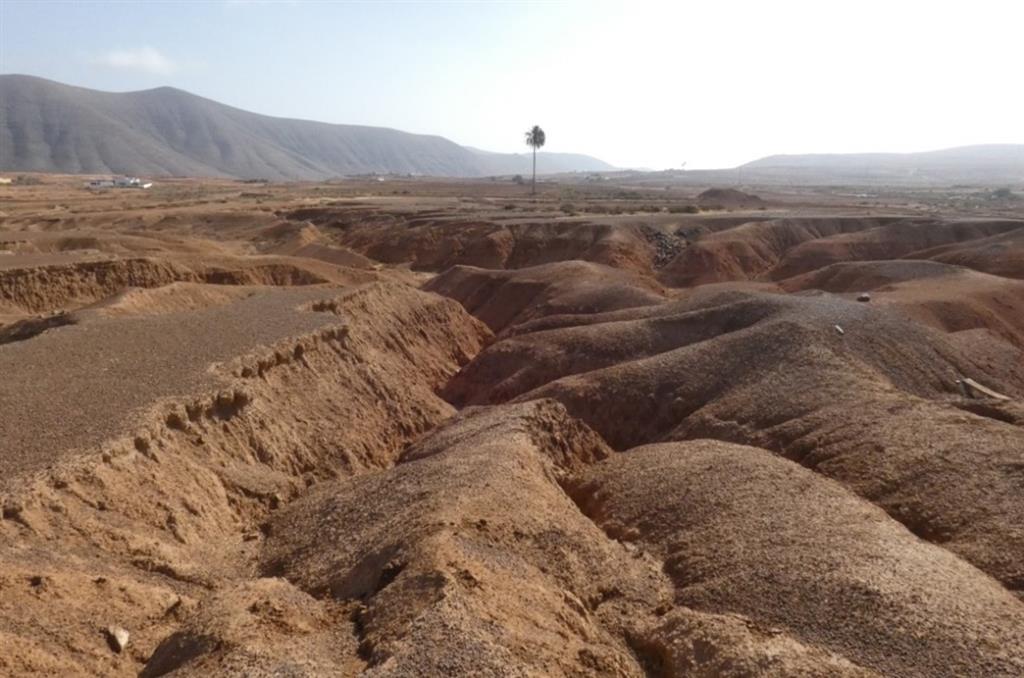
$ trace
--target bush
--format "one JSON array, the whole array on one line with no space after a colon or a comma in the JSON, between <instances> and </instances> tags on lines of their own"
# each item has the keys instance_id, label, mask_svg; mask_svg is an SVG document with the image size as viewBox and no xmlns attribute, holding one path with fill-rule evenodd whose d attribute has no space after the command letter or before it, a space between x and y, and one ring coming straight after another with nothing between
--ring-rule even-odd
<instances>
[{"instance_id":1,"label":"bush","mask_svg":"<svg viewBox=\"0 0 1024 678\"><path fill-rule=\"evenodd\" d=\"M695 205L673 205L668 208L668 212L676 214L681 213L690 214L694 214L699 213L699 208Z\"/></svg>"},{"instance_id":2,"label":"bush","mask_svg":"<svg viewBox=\"0 0 1024 678\"><path fill-rule=\"evenodd\" d=\"M522 185L524 182L523 176L518 174L513 177L512 181L517 184Z\"/></svg>"}]
</instances>

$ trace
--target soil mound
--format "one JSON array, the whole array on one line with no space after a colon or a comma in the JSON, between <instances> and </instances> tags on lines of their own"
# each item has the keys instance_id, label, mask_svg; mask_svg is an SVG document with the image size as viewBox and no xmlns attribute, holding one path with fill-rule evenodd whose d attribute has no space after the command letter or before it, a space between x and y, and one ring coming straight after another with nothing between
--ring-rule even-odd
<instances>
[{"instance_id":1,"label":"soil mound","mask_svg":"<svg viewBox=\"0 0 1024 678\"><path fill-rule=\"evenodd\" d=\"M493 269L515 269L568 260L583 260L623 269L650 273L656 251L639 228L579 222L501 223L468 219L455 216L386 216L359 208L310 208L289 213L288 218L311 222L339 244L376 261L391 264L410 264L414 269L440 272L458 264Z\"/></svg>"},{"instance_id":2,"label":"soil mound","mask_svg":"<svg viewBox=\"0 0 1024 678\"><path fill-rule=\"evenodd\" d=\"M294 257L314 259L336 265L357 269L372 269L375 265L373 261L347 248L332 244L314 224L284 221L260 231L261 247L265 253Z\"/></svg>"},{"instance_id":3,"label":"soil mound","mask_svg":"<svg viewBox=\"0 0 1024 678\"><path fill-rule=\"evenodd\" d=\"M613 269L602 265L578 261L569 261L510 271L498 271L462 266L454 267L430 281L423 288L455 299L497 333L531 320L557 314L591 314L664 302L666 291L648 278L630 272Z\"/></svg>"},{"instance_id":4,"label":"soil mound","mask_svg":"<svg viewBox=\"0 0 1024 678\"><path fill-rule=\"evenodd\" d=\"M607 538L579 512L558 485L557 477L609 452L597 436L567 417L563 409L552 403L540 402L468 414L411 448L408 460L392 471L325 486L286 509L272 521L262 557L264 573L285 577L316 596L352 606L361 649L369 668L382 675L476 675L514 670L549 675L567 675L589 664L591 673L639 674L640 670L624 639L623 624L638 623L632 616L657 606L666 592L659 573ZM617 591L607 605L600 605L603 591ZM529 507L529 511L508 511L510 505Z\"/></svg>"},{"instance_id":5,"label":"soil mound","mask_svg":"<svg viewBox=\"0 0 1024 678\"><path fill-rule=\"evenodd\" d=\"M756 208L767 205L760 197L736 189L726 188L710 188L700 193L697 197L698 204L703 208L710 209Z\"/></svg>"},{"instance_id":6,"label":"soil mound","mask_svg":"<svg viewBox=\"0 0 1024 678\"><path fill-rule=\"evenodd\" d=\"M755 279L764 276L776 266L790 250L802 244L840 234L876 228L883 222L874 218L857 217L853 218L833 218L783 219L750 221L705 235L684 250L659 273L659 279L666 284L680 287L726 281Z\"/></svg>"},{"instance_id":7,"label":"soil mound","mask_svg":"<svg viewBox=\"0 0 1024 678\"><path fill-rule=\"evenodd\" d=\"M918 252L917 256L933 259L945 263L967 267L990 274L1019 279L1024 279L1024 224L1018 228L966 243L956 243Z\"/></svg>"},{"instance_id":8,"label":"soil mound","mask_svg":"<svg viewBox=\"0 0 1024 678\"><path fill-rule=\"evenodd\" d=\"M994 220L970 221L888 217L838 217L834 218L795 218L754 221L702 235L657 273L660 280L667 285L680 287L732 280L782 280L815 271L835 263L895 259L932 259L1014 277L1016 244L1023 225L1018 221Z\"/></svg>"},{"instance_id":9,"label":"soil mound","mask_svg":"<svg viewBox=\"0 0 1024 678\"><path fill-rule=\"evenodd\" d=\"M710 441L650 445L615 455L580 474L570 490L585 512L610 535L660 558L674 585L676 604L704 612L743 615L759 628L775 628L809 646L824 649L881 675L927 676L944 675L1016 675L1024 670L1024 605L991 579L942 548L923 543L890 518L832 482L763 450ZM979 655L978 644L1000 649L997 654ZM671 650L665 649L666 658L674 664Z\"/></svg>"},{"instance_id":10,"label":"soil mound","mask_svg":"<svg viewBox=\"0 0 1024 678\"><path fill-rule=\"evenodd\" d=\"M550 329L527 323L519 332L488 347L450 383L446 393L457 403L478 404L500 402L563 376L587 373L642 359L675 356L674 351L685 348L716 353L725 339L754 346L762 340L766 357L753 364L736 363L739 368L756 373L766 367L767 356L772 350L814 352L816 344L826 349L821 358L863 364L881 379L910 394L938 399L958 392L955 375L969 373L1018 394L1024 385L1024 368L977 359L943 335L886 308L818 292L790 296L752 291L704 288L701 292L661 304L592 315L577 323ZM710 362L733 364L734 358L724 357ZM489 378L476 378L476 370L488 370ZM810 346L799 343L810 338L814 341Z\"/></svg>"},{"instance_id":11,"label":"soil mound","mask_svg":"<svg viewBox=\"0 0 1024 678\"><path fill-rule=\"evenodd\" d=\"M915 260L887 260L889 261L844 262L826 266L806 274L800 275L780 282L780 287L787 292L794 292L815 289L835 293L854 293L864 291L870 291L908 281L927 280L959 275L964 269L936 262Z\"/></svg>"},{"instance_id":12,"label":"soil mound","mask_svg":"<svg viewBox=\"0 0 1024 678\"><path fill-rule=\"evenodd\" d=\"M973 249L982 241L994 236L1020 230L1024 225L1018 221L985 220L981 221L903 219L870 229L803 243L787 252L785 257L770 273L771 279L780 280L811 271L835 262L893 259L930 259L929 251L939 247L955 244Z\"/></svg>"},{"instance_id":13,"label":"soil mound","mask_svg":"<svg viewBox=\"0 0 1024 678\"><path fill-rule=\"evenodd\" d=\"M273 519L263 553L264 572L281 574L325 600L352 607L354 624L369 671L375 675L468 675L517 673L551 675L642 675L661 660L654 646L671 646L680 675L688 668L737 677L752 667L771 666L778 672L816 670L835 675L869 675L831 653L805 646L781 633L770 635L739 616L715 615L673 605L671 585L657 560L609 538L581 513L559 484L609 452L600 439L548 400L467 412L409 450L405 462L392 471L325 486ZM510 504L530 510L508 511Z\"/></svg>"},{"instance_id":14,"label":"soil mound","mask_svg":"<svg viewBox=\"0 0 1024 678\"><path fill-rule=\"evenodd\" d=\"M1004 340L1024 350L1024 282L982 273L969 269L931 261L896 260L881 262L855 262L836 264L781 282L780 287L790 292L813 289L846 294L871 291L871 303L900 311L920 322L950 333L984 330L992 337Z\"/></svg>"},{"instance_id":15,"label":"soil mound","mask_svg":"<svg viewBox=\"0 0 1024 678\"><path fill-rule=\"evenodd\" d=\"M788 296L733 292L610 314L609 321L509 337L489 346L450 383L444 394L455 403L482 403L547 396L558 400L620 450L655 441L709 437L761 446L833 477L879 505L921 537L941 543L1002 580L1010 589L1021 589L1022 573L1008 553L1024 554L1024 543L1016 527L1024 518L1016 469L1024 462L1024 430L1001 419L966 412L958 379L968 377L1018 399L1024 394L1024 370L1020 353L977 350L891 311L822 294Z\"/></svg>"}]
</instances>

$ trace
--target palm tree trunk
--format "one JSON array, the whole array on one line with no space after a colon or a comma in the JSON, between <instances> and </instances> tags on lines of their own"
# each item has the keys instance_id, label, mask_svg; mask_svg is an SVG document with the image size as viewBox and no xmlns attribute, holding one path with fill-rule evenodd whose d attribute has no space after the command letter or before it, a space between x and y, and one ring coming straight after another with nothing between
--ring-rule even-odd
<instances>
[{"instance_id":1,"label":"palm tree trunk","mask_svg":"<svg viewBox=\"0 0 1024 678\"><path fill-rule=\"evenodd\" d=\"M536 195L536 145L533 148L533 159L532 182L531 195Z\"/></svg>"}]
</instances>

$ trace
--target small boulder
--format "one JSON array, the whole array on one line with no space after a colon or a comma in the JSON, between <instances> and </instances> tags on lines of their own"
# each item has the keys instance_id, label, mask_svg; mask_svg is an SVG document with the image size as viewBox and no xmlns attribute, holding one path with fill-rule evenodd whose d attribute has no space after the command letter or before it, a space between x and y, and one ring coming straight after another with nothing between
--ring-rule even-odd
<instances>
[{"instance_id":1,"label":"small boulder","mask_svg":"<svg viewBox=\"0 0 1024 678\"><path fill-rule=\"evenodd\" d=\"M871 302L871 295L865 292L859 294L856 299L859 302Z\"/></svg>"},{"instance_id":2,"label":"small boulder","mask_svg":"<svg viewBox=\"0 0 1024 678\"><path fill-rule=\"evenodd\" d=\"M130 636L129 632L120 626L112 625L106 629L107 639L111 649L118 653L123 652L129 642Z\"/></svg>"}]
</instances>

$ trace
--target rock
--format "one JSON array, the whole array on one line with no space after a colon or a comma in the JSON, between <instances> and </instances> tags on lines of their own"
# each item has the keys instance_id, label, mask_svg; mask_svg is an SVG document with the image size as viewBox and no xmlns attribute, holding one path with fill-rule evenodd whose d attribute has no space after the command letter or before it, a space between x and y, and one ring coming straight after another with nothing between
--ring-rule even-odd
<instances>
[{"instance_id":1,"label":"rock","mask_svg":"<svg viewBox=\"0 0 1024 678\"><path fill-rule=\"evenodd\" d=\"M650 226L645 225L640 228L643 235L647 241L654 249L654 267L660 269L677 256L686 245L686 239L677 233L670 235L660 231Z\"/></svg>"},{"instance_id":2,"label":"rock","mask_svg":"<svg viewBox=\"0 0 1024 678\"><path fill-rule=\"evenodd\" d=\"M861 293L857 296L856 300L859 302L871 302L871 294L864 292L866 293Z\"/></svg>"},{"instance_id":3,"label":"rock","mask_svg":"<svg viewBox=\"0 0 1024 678\"><path fill-rule=\"evenodd\" d=\"M120 626L112 625L106 629L108 643L113 651L119 653L123 652L129 642L130 636L129 632Z\"/></svg>"},{"instance_id":4,"label":"rock","mask_svg":"<svg viewBox=\"0 0 1024 678\"><path fill-rule=\"evenodd\" d=\"M19 503L13 502L3 502L0 511L0 519L11 520L17 519L21 514L23 510L23 506Z\"/></svg>"},{"instance_id":5,"label":"rock","mask_svg":"<svg viewBox=\"0 0 1024 678\"><path fill-rule=\"evenodd\" d=\"M834 324L834 328L838 334L842 335L846 334L845 333L843 329L840 325L836 324L835 326Z\"/></svg>"}]
</instances>

